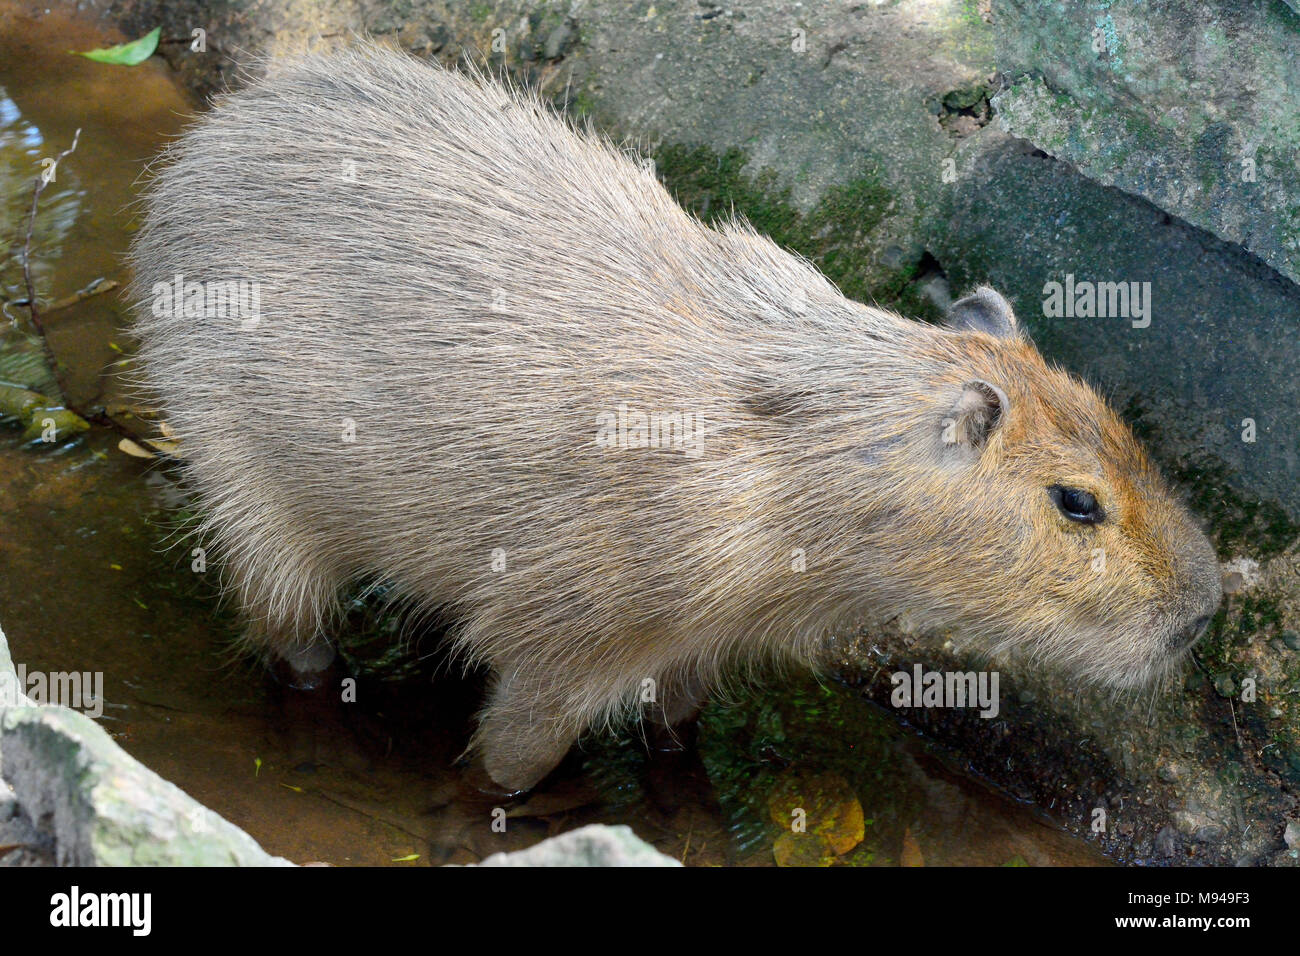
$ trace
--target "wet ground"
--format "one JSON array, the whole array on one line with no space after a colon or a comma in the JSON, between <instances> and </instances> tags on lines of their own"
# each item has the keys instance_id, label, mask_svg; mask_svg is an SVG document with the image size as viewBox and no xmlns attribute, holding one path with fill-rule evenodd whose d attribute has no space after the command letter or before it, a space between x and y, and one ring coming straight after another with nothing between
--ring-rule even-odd
<instances>
[{"instance_id":1,"label":"wet ground","mask_svg":"<svg viewBox=\"0 0 1300 956\"><path fill-rule=\"evenodd\" d=\"M357 706L323 714L282 693L272 679L233 652L236 622L217 599L216 569L194 574L185 547L170 547L185 498L169 470L119 452L117 436L98 428L60 447L21 445L16 428L0 428L0 617L15 659L30 670L103 672L106 703L101 723L130 754L249 832L269 851L299 862L374 865L425 865L446 858L463 863L590 822L625 823L664 852L695 865L1094 864L1105 862L1092 850L985 784L849 689L805 679L771 682L705 711L696 758L677 763L649 762L635 734L590 740L496 834L455 799L460 773L454 765L477 701L479 682L441 671L435 632L413 636L399 666L375 667L386 623L360 607L350 623L362 637L351 659L360 674ZM192 109L159 57L131 69L92 63L64 52L110 45L125 38L20 4L0 3L0 167L5 193L4 298L24 298L19 260L22 226L39 160L65 149L81 127L80 144L43 196L33 241L33 271L42 300L56 301L100 277L124 281L134 184L145 163ZM115 366L132 352L126 309L117 292L49 314L51 345L66 366L75 401L112 403L122 398ZM0 325L0 382L50 390L20 306L9 307L19 326ZM808 833L796 839L788 830L792 806L808 811Z\"/></svg>"}]
</instances>

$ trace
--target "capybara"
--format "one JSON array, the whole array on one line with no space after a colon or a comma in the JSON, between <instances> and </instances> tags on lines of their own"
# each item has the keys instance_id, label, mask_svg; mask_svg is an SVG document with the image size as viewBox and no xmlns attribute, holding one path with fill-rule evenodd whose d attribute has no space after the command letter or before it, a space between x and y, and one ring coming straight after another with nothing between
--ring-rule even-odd
<instances>
[{"instance_id":1,"label":"capybara","mask_svg":"<svg viewBox=\"0 0 1300 956\"><path fill-rule=\"evenodd\" d=\"M901 611L927 627L953 629L994 655L1012 646L1089 682L1134 688L1170 671L1185 655L1220 601L1219 569L1209 542L1118 417L1088 385L1043 361L1003 298L987 287L956 303L943 327L850 301L812 265L736 220L712 229L681 209L647 164L559 116L536 96L363 42L344 52L295 56L214 105L159 162L133 251L142 379L161 399L254 646L310 668L328 645L344 585L382 582L413 608L450 614L453 648L494 675L471 747L501 789L531 788L586 728L647 708L664 724L690 716L709 684L762 663L817 662L833 636Z\"/></svg>"}]
</instances>

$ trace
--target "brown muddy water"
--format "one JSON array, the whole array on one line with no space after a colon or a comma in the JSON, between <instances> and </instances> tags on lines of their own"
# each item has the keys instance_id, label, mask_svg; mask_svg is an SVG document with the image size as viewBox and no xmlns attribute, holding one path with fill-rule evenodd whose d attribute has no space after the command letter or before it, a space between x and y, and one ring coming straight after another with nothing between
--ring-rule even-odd
<instances>
[{"instance_id":1,"label":"brown muddy water","mask_svg":"<svg viewBox=\"0 0 1300 956\"><path fill-rule=\"evenodd\" d=\"M22 445L16 427L0 427L0 619L16 660L32 671L103 672L105 702L100 724L132 755L250 833L269 851L300 863L421 866L447 858L464 863L591 822L625 823L664 852L694 865L911 865L1096 864L1105 862L1092 850L988 786L848 690L807 679L771 683L709 708L700 726L699 756L681 765L649 763L635 732L587 741L531 799L510 812L505 833L491 832L487 818L470 820L454 798L460 772L453 763L466 738L480 685L439 670L435 634L415 635L398 665L380 668L358 651L359 702L322 716L282 693L272 679L231 652L236 624L219 601L215 570L193 574L186 545L169 547L185 495L168 469L120 453L117 437L100 427L63 445ZM41 301L56 301L101 277L124 282L136 181L144 165L194 109L159 56L133 69L94 63L66 53L123 41L100 27L0 1L0 167L5 195L4 297L22 300L21 234L39 161L66 148L80 127L80 144L43 195L33 241L32 267ZM112 404L123 396L115 375L133 347L121 293L109 293L48 315L52 347L65 365L76 402ZM0 333L0 381L50 390L23 307L9 306ZM394 622L375 621L363 607L351 621L373 645ZM793 839L786 824L792 805L808 808L810 836ZM187 208L176 215L220 214Z\"/></svg>"}]
</instances>

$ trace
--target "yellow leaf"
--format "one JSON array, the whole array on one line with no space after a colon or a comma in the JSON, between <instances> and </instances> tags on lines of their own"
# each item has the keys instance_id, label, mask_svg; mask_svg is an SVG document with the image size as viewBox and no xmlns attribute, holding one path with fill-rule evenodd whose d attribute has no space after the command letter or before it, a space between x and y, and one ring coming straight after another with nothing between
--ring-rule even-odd
<instances>
[{"instance_id":1,"label":"yellow leaf","mask_svg":"<svg viewBox=\"0 0 1300 956\"><path fill-rule=\"evenodd\" d=\"M146 449L130 439L122 438L119 442L117 447L121 451L134 457L149 459L157 457L153 452Z\"/></svg>"},{"instance_id":2,"label":"yellow leaf","mask_svg":"<svg viewBox=\"0 0 1300 956\"><path fill-rule=\"evenodd\" d=\"M900 859L900 865L907 867L924 867L924 860L920 848L909 827L904 830Z\"/></svg>"}]
</instances>

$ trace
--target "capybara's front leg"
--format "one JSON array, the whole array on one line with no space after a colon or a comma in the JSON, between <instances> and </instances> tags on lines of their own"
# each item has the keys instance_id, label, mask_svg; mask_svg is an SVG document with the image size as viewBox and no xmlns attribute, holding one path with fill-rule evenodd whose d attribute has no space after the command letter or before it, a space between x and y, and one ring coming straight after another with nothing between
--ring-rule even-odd
<instances>
[{"instance_id":1,"label":"capybara's front leg","mask_svg":"<svg viewBox=\"0 0 1300 956\"><path fill-rule=\"evenodd\" d=\"M688 670L664 675L658 683L655 699L647 706L644 715L647 743L653 752L678 752L689 748L693 742L695 722L708 696L707 684L696 674Z\"/></svg>"},{"instance_id":2,"label":"capybara's front leg","mask_svg":"<svg viewBox=\"0 0 1300 956\"><path fill-rule=\"evenodd\" d=\"M563 696L557 684L526 677L524 666L507 668L491 690L489 702L482 714L472 745L487 775L506 794L515 794L529 790L559 764L585 727L585 721L565 709Z\"/></svg>"},{"instance_id":3,"label":"capybara's front leg","mask_svg":"<svg viewBox=\"0 0 1300 956\"><path fill-rule=\"evenodd\" d=\"M660 678L655 699L645 708L643 725L649 752L646 780L647 792L652 802L661 812L671 816L688 806L711 806L715 803L706 771L695 749L697 734L696 720L707 697L707 684L692 669L671 671Z\"/></svg>"}]
</instances>

